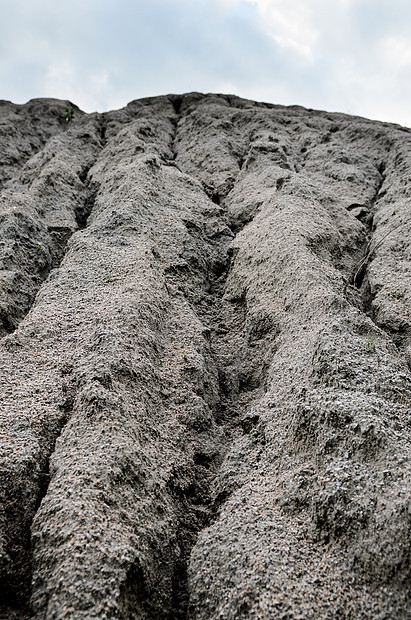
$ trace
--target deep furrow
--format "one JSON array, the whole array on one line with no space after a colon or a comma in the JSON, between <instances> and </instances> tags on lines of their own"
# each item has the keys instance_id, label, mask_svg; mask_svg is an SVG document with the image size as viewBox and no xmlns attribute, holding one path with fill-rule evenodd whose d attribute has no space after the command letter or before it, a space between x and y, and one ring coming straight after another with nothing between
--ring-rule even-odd
<instances>
[{"instance_id":1,"label":"deep furrow","mask_svg":"<svg viewBox=\"0 0 411 620\"><path fill-rule=\"evenodd\" d=\"M87 179L87 174L100 149L98 119L83 118L63 134L48 142L45 148L27 163L17 177L3 189L0 228L2 247L1 266L2 292L1 309L3 348L6 358L19 350L19 336L15 337L14 333L31 308L41 287L47 280L51 271L59 267L65 256L67 244L73 233L84 227L92 209L94 192ZM2 597L0 603L3 614L12 613L12 609L19 610L24 615L30 614L29 607L32 571L30 529L33 518L47 490L50 476L49 463L56 442L71 414L73 397L66 392L64 380L59 395L60 383L58 379L56 389L55 413L31 444L21 448L28 454L19 455L18 438L6 423L1 438L1 451L4 458L1 470L2 508L2 557L8 557L8 567L0 571ZM16 363L6 364L2 367L5 372L1 378L3 407L7 409L10 402L10 386L14 384L18 390L25 373L22 367L13 377ZM25 394L19 402L20 408L16 422L22 433L32 425L28 414L35 403L25 405ZM8 445L17 440L15 462L7 462Z\"/></svg>"},{"instance_id":2,"label":"deep furrow","mask_svg":"<svg viewBox=\"0 0 411 620\"><path fill-rule=\"evenodd\" d=\"M213 494L213 482L218 475L219 468L232 440L240 428L240 412L245 410L246 404L244 382L240 379L241 369L236 364L236 356L233 348L244 342L244 312L240 310L238 303L224 301L224 289L230 266L230 250L231 237L225 234L222 241L211 240L213 260L205 275L203 297L196 303L192 303L193 310L203 326L209 345L209 355L208 364L212 374L218 378L218 396L212 407L213 418L223 431L225 439L216 453L210 457L206 452L197 452L193 462L201 468L200 474L199 487L203 486L203 467L212 473L205 493L207 501L203 504L201 498L193 497L194 508L202 514L195 530L186 532L184 522L178 535L183 552L178 565L175 570L173 584L173 605L170 619L186 619L189 593L187 579L187 570L191 552L201 530L209 526L217 517L219 506L226 498ZM226 212L221 208L220 214L221 226L228 232ZM198 230L191 229L191 234L198 234ZM176 283L171 277L170 284ZM239 402L243 395L241 406Z\"/></svg>"},{"instance_id":3,"label":"deep furrow","mask_svg":"<svg viewBox=\"0 0 411 620\"><path fill-rule=\"evenodd\" d=\"M75 117L85 115L75 105L68 101L61 101L54 99L33 99L23 105L17 105L7 101L0 101L0 190L9 182L18 176L19 172L30 158L43 149L49 139L67 130L68 126L66 118L66 108L70 107L74 111Z\"/></svg>"},{"instance_id":4,"label":"deep furrow","mask_svg":"<svg viewBox=\"0 0 411 620\"><path fill-rule=\"evenodd\" d=\"M4 208L1 220L3 254L1 279L13 278L9 286L3 288L2 318L4 351L14 352L19 349L19 338L12 335L29 312L42 285L46 283L51 271L59 268L65 256L68 241L76 231L84 229L94 205L95 191L88 179L88 173L104 143L100 143L103 125L98 118L82 119L69 128L62 137L57 137L23 167L23 171L3 191ZM50 461L56 442L72 413L74 398L73 385L67 380L69 372L63 364L61 377L57 377L55 413L45 424L31 446L27 445L27 456L23 455L22 463L7 464L7 458L2 464L1 478L2 500L2 553L8 557L8 568L0 574L2 596L0 602L1 614L21 613L23 618L31 614L30 605L32 570L31 523L47 491L50 478ZM23 398L20 402L21 429L31 426ZM10 391L6 375L6 388L3 383L3 403L7 407ZM6 425L1 440L13 443L14 436L7 436L8 429ZM2 454L7 455L7 445L2 445ZM10 364L10 374L13 378L14 364ZM23 471L17 472L23 462Z\"/></svg>"},{"instance_id":5,"label":"deep furrow","mask_svg":"<svg viewBox=\"0 0 411 620\"><path fill-rule=\"evenodd\" d=\"M391 338L411 369L411 314L409 309L410 295L407 279L409 256L408 244L411 218L409 212L408 192L407 188L409 176L407 169L410 161L407 141L400 140L397 146L390 150L384 172L385 182L384 191L380 192L377 209L373 219L374 223L373 240L369 250L367 270L370 293L369 298L370 312L374 322Z\"/></svg>"},{"instance_id":6,"label":"deep furrow","mask_svg":"<svg viewBox=\"0 0 411 620\"><path fill-rule=\"evenodd\" d=\"M383 174L385 166L382 164L377 168L380 176L374 195L368 204L353 203L346 209L353 214L357 219L363 223L366 228L366 236L363 249L363 255L360 262L355 268L356 270L352 278L352 283L356 288L361 290L361 294L364 300L363 311L368 314L371 310L372 303L371 298L370 287L366 276L368 264L374 251L373 244L374 218L377 208L378 201L385 192L383 188L385 179Z\"/></svg>"},{"instance_id":7,"label":"deep furrow","mask_svg":"<svg viewBox=\"0 0 411 620\"><path fill-rule=\"evenodd\" d=\"M1 281L0 314L0 337L12 333L29 311L42 284L48 277L51 270L59 266L64 257L68 241L74 232L84 227L93 206L93 190L87 180L88 171L96 159L101 147L99 139L99 123L97 118L87 119L81 119L64 134L49 141L45 148L27 162L17 178L3 189L0 205L0 277Z\"/></svg>"},{"instance_id":8,"label":"deep furrow","mask_svg":"<svg viewBox=\"0 0 411 620\"><path fill-rule=\"evenodd\" d=\"M267 365L263 360L271 346L271 338L268 343L263 339L271 325L265 325L263 320L252 327L246 324L247 311L245 298L226 297L226 283L235 260L235 237L253 220L254 214L246 219L237 219L235 210L230 214L226 203L231 191L235 191L237 178L232 173L219 189L209 185L198 175L206 195L213 204L217 217L210 232L210 258L214 257L206 272L203 283L204 295L191 304L206 331L209 344L209 365L212 369L212 373L218 377L218 398L213 407L213 417L224 432L225 442L212 460L201 454L197 457L204 461L213 473L206 503L202 507L203 517L185 545L181 565L176 573L173 609L170 618L188 618L189 583L187 574L191 553L201 532L212 526L218 518L221 509L235 490L235 486L228 490L218 481L221 465L236 440L244 436L255 438L261 436L259 415L250 406L264 396ZM250 143L244 156L238 159L239 171L251 150ZM189 229L197 238L200 232L198 227L190 225ZM283 186L277 180L274 192ZM184 123L179 117L180 132ZM184 525L180 536L184 539Z\"/></svg>"},{"instance_id":9,"label":"deep furrow","mask_svg":"<svg viewBox=\"0 0 411 620\"><path fill-rule=\"evenodd\" d=\"M44 446L36 461L36 471L34 475L27 473L30 478L30 499L27 498L27 487L14 483L9 471L1 471L0 476L0 482L2 486L2 494L1 501L4 508L1 516L7 526L3 526L2 537L6 544L6 551L8 562L7 572L2 571L0 582L0 618L12 617L15 612L19 617L26 618L32 617L32 612L30 604L33 569L32 562L31 527L34 516L47 492L50 479L50 459L54 450L55 444L70 416L70 408L62 406L64 413L61 419L56 420L55 428L50 433L48 445Z\"/></svg>"},{"instance_id":10,"label":"deep furrow","mask_svg":"<svg viewBox=\"0 0 411 620\"><path fill-rule=\"evenodd\" d=\"M384 250L384 244L392 247L401 246L400 240L395 240L406 230L408 221L406 209L402 212L400 218L394 219L397 214L396 205L384 204L387 191L387 179L386 164L380 164L378 168L381 178L374 195L369 205L353 204L351 210L359 220L363 222L367 229L367 235L364 243L363 256L360 262L356 265L352 283L359 291L362 301L361 309L375 324L383 332L393 341L410 366L411 360L407 351L411 333L411 321L407 311L399 318L398 313L387 308L386 312L381 314L375 301L376 297L381 297L380 286L374 284L372 276L370 282L369 271L370 266L376 259L378 263L378 254ZM390 217L385 224L382 231L379 224L380 214L379 204L382 204L382 211L388 211ZM403 293L397 293L393 290L390 294L393 305L403 298Z\"/></svg>"},{"instance_id":11,"label":"deep furrow","mask_svg":"<svg viewBox=\"0 0 411 620\"><path fill-rule=\"evenodd\" d=\"M3 348L13 354L19 339L11 336L31 308L38 292L52 270L59 267L64 258L68 241L75 232L84 228L93 207L95 192L87 178L88 172L101 147L98 141L99 123L97 119L77 123L61 137L48 144L33 160L29 160L18 177L3 190L4 208L1 220L3 281L12 278L7 288L3 286L2 321ZM2 486L2 536L3 550L9 562L7 571L1 571L1 608L3 614L21 613L24 617L31 612L29 606L32 574L31 523L47 490L50 477L50 459L58 438L71 415L73 406L73 388L62 378L60 394L56 403L56 414L33 444L35 457L26 457L28 462L34 462L22 476L22 483L13 483L22 475L13 470L19 463L7 467L7 461L3 461L1 474ZM25 415L24 404L22 399L20 416L23 426L31 424ZM56 159L65 162L66 170L55 166ZM7 403L9 390L3 386L3 402ZM14 439L6 434L0 439L10 442Z\"/></svg>"}]
</instances>

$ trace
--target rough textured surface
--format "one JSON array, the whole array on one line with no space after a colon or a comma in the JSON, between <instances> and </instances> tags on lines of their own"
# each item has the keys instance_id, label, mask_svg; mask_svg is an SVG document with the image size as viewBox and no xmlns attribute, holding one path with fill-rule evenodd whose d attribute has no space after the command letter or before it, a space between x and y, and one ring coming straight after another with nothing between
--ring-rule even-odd
<instances>
[{"instance_id":1,"label":"rough textured surface","mask_svg":"<svg viewBox=\"0 0 411 620\"><path fill-rule=\"evenodd\" d=\"M136 100L121 110L87 116L69 102L36 99L23 106L0 102L1 195L0 200L0 618L193 618L409 618L410 548L411 312L411 130L345 115L251 102L230 96L193 94ZM66 122L64 107L74 107L74 119Z\"/></svg>"}]
</instances>

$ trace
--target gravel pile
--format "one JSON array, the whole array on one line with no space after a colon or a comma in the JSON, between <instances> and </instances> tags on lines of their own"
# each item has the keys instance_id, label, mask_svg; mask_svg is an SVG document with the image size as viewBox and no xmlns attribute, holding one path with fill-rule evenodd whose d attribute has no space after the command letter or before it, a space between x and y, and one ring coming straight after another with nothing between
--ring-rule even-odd
<instances>
[{"instance_id":1,"label":"gravel pile","mask_svg":"<svg viewBox=\"0 0 411 620\"><path fill-rule=\"evenodd\" d=\"M69 102L36 99L23 106L0 101L0 618L161 618L178 619L359 618L409 618L410 547L411 301L410 129L344 115L253 102L230 96L193 93L136 100L120 111L86 115Z\"/></svg>"}]
</instances>

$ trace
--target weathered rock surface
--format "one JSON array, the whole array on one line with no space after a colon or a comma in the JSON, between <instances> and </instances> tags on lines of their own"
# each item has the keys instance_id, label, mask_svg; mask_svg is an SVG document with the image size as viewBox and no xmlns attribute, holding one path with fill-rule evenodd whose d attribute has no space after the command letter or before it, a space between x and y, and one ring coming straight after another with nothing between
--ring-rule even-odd
<instances>
[{"instance_id":1,"label":"weathered rock surface","mask_svg":"<svg viewBox=\"0 0 411 620\"><path fill-rule=\"evenodd\" d=\"M411 130L346 115L256 103L229 96L192 94L137 100L117 112L86 115L68 102L36 99L21 107L4 101L0 106L0 500L0 618L202 618L409 618L410 550L411 314ZM64 108L73 106L74 118L67 123Z\"/></svg>"}]
</instances>

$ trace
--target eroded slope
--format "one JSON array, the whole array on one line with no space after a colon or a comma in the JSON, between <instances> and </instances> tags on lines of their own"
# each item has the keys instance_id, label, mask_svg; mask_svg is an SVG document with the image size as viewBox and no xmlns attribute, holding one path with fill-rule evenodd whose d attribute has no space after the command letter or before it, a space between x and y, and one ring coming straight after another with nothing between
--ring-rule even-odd
<instances>
[{"instance_id":1,"label":"eroded slope","mask_svg":"<svg viewBox=\"0 0 411 620\"><path fill-rule=\"evenodd\" d=\"M97 115L77 113L62 133L52 138L3 185L1 231L2 250L1 453L0 576L4 617L71 618L262 618L407 617L409 573L410 306L410 132L399 127L342 115L260 104L228 96L191 94L139 100L118 111Z\"/></svg>"}]
</instances>

